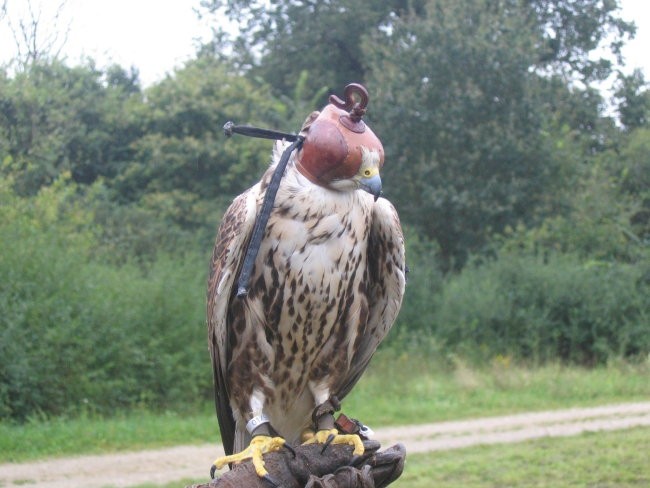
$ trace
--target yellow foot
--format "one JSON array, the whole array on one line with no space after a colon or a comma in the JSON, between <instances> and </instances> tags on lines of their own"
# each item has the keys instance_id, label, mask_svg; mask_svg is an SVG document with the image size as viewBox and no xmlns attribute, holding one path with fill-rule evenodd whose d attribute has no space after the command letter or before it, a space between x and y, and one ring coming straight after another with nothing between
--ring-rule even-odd
<instances>
[{"instance_id":1,"label":"yellow foot","mask_svg":"<svg viewBox=\"0 0 650 488\"><path fill-rule=\"evenodd\" d=\"M304 432L302 437L303 441L303 444L315 444L313 443L325 444L324 451L327 446L331 444L345 444L354 446L353 455L358 456L362 455L364 452L364 446L359 436L355 434L339 434L337 429L332 429L330 430L321 430L315 433L311 431Z\"/></svg>"},{"instance_id":2,"label":"yellow foot","mask_svg":"<svg viewBox=\"0 0 650 488\"><path fill-rule=\"evenodd\" d=\"M282 437L256 436L252 440L249 446L244 450L235 454L219 458L213 463L216 469L220 469L227 464L234 463L238 463L251 458L256 472L259 477L264 477L268 476L268 472L264 466L265 464L262 458L263 454L271 452L279 451L286 442Z\"/></svg>"}]
</instances>

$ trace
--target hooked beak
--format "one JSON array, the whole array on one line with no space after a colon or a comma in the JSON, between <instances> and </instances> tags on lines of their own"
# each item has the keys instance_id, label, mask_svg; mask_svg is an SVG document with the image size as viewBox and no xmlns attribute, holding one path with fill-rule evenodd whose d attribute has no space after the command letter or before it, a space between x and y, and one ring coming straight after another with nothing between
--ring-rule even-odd
<instances>
[{"instance_id":1,"label":"hooked beak","mask_svg":"<svg viewBox=\"0 0 650 488\"><path fill-rule=\"evenodd\" d=\"M382 192L382 183L379 174L376 174L370 177L365 177L361 178L360 183L360 188L366 191L374 196L374 200L377 201Z\"/></svg>"}]
</instances>

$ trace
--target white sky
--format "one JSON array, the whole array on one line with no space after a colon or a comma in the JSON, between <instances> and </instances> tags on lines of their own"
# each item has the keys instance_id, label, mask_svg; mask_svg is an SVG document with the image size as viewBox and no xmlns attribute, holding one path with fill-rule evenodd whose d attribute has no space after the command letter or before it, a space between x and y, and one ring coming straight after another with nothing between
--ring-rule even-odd
<instances>
[{"instance_id":1,"label":"white sky","mask_svg":"<svg viewBox=\"0 0 650 488\"><path fill-rule=\"evenodd\" d=\"M57 6L65 2L61 18L57 23L57 28L63 30L70 29L61 53L73 65L85 56L94 59L100 68L115 63L127 68L134 66L139 69L141 82L146 86L161 79L194 55L198 39L210 40L210 30L205 21L199 21L194 9L199 6L198 0L31 0L34 11L41 11L43 21L49 21L48 32L52 30L52 21ZM6 19L0 21L0 63L5 63L15 55L15 43ZM8 0L9 18L16 26L22 12L27 12L29 0Z\"/></svg>"},{"instance_id":2,"label":"white sky","mask_svg":"<svg viewBox=\"0 0 650 488\"><path fill-rule=\"evenodd\" d=\"M623 19L627 21L634 21L637 27L637 33L633 40L628 42L624 51L626 58L627 69L631 71L634 67L643 69L646 79L650 79L650 1L646 0L621 0Z\"/></svg>"},{"instance_id":3,"label":"white sky","mask_svg":"<svg viewBox=\"0 0 650 488\"><path fill-rule=\"evenodd\" d=\"M202 38L206 40L210 38L210 29L205 21L200 21L194 10L199 4L199 0L67 0L58 28L63 29L69 26L69 34L62 53L74 64L84 56L92 57L100 68L114 62L127 68L133 66L138 68L143 85L147 86L160 80L194 54L197 39ZM637 36L624 50L629 72L636 67L643 68L646 78L650 80L650 0L622 0L624 20L633 20L637 25ZM15 43L5 20L0 20L0 63L5 63L15 55ZM30 0L36 11L40 10L45 25L50 27L54 8L60 4L61 0ZM16 19L16 13L25 10L30 1L26 0L7 0L11 18Z\"/></svg>"}]
</instances>

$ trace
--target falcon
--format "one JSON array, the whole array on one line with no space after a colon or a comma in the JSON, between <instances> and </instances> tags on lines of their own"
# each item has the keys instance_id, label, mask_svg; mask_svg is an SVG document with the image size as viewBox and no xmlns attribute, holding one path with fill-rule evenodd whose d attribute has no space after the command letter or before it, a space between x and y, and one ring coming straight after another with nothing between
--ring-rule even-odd
<instances>
[{"instance_id":1,"label":"falcon","mask_svg":"<svg viewBox=\"0 0 650 488\"><path fill-rule=\"evenodd\" d=\"M212 470L251 458L258 475L273 481L265 467L262 454L300 443L352 444L355 456L364 453L360 436L339 433L334 424L334 413L358 380L398 315L404 293L406 272L403 236L398 215L392 203L380 196L382 187L379 173L384 161L383 145L362 119L368 98L362 85L353 84L346 86L346 101L334 96L321 112L314 112L305 123L295 144L297 151L290 152L285 141L276 143L271 165L258 183L234 199L220 223L213 254L207 292L207 314L209 345L213 367L217 415L226 456L216 460ZM262 218L264 202L273 185L273 175L281 174L269 214ZM250 275L245 290L237 288L239 275ZM253 235L260 219L264 219L256 241ZM249 271L244 271L246 254L251 254ZM260 246L251 253L248 247Z\"/></svg>"}]
</instances>

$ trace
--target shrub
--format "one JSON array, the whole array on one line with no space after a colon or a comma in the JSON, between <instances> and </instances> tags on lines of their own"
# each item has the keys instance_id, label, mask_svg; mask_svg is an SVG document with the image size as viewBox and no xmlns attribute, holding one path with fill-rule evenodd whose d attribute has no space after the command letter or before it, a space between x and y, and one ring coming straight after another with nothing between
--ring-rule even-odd
<instances>
[{"instance_id":1,"label":"shrub","mask_svg":"<svg viewBox=\"0 0 650 488\"><path fill-rule=\"evenodd\" d=\"M553 256L546 259L512 253L501 255L497 260L478 266L469 266L460 275L450 278L437 300L434 334L447 346L482 357L500 354L538 362L559 359L563 361L590 365L604 362L613 357L643 356L650 353L650 290L649 269L620 263L581 262L570 256Z\"/></svg>"},{"instance_id":2,"label":"shrub","mask_svg":"<svg viewBox=\"0 0 650 488\"><path fill-rule=\"evenodd\" d=\"M96 244L91 233L82 231L88 220L81 209L66 208L68 190L54 187L44 190L34 199L24 200L14 196L4 186L0 189L5 205L0 208L0 316L0 418L24 419L38 414L64 414L87 410L108 413L121 408L144 406L158 409L186 406L205 399L211 392L211 373L205 333L204 302L207 258L188 252L183 259L161 255L146 268L127 263L117 268L91 259Z\"/></svg>"},{"instance_id":3,"label":"shrub","mask_svg":"<svg viewBox=\"0 0 650 488\"><path fill-rule=\"evenodd\" d=\"M406 260L408 268L406 290L401 309L398 318L388 339L388 345L397 341L405 341L410 342L413 338L420 337L430 331L430 325L434 320L435 312L433 296L440 291L443 283L442 273L437 266L438 258L437 246L431 241L421 238L412 228L404 227L406 246Z\"/></svg>"}]
</instances>

